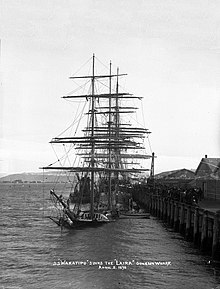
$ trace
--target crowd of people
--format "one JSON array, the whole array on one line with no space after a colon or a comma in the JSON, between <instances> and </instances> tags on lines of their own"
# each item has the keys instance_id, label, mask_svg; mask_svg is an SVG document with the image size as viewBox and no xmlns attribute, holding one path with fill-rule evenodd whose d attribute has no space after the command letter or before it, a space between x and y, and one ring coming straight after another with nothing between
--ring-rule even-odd
<instances>
[{"instance_id":1,"label":"crowd of people","mask_svg":"<svg viewBox=\"0 0 220 289\"><path fill-rule=\"evenodd\" d=\"M169 198L173 200L189 204L196 204L204 198L203 191L202 192L201 188L191 188L185 189L177 187L169 187L165 185L159 185L157 184L153 190L153 194L158 195L164 198Z\"/></svg>"}]
</instances>

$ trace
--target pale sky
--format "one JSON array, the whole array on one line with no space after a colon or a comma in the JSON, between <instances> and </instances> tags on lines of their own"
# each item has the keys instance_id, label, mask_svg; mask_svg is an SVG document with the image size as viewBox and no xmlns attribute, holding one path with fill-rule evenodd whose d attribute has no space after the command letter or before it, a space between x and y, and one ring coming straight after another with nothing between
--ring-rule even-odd
<instances>
[{"instance_id":1,"label":"pale sky","mask_svg":"<svg viewBox=\"0 0 220 289\"><path fill-rule=\"evenodd\" d=\"M143 105L146 125L152 132L150 139L152 149L157 156L155 163L155 171L158 172L182 168L196 169L202 157L206 154L210 157L220 157L220 136L219 132L220 110L220 0L214 0L92 0L0 0L1 6L1 49L0 158L0 173L33 172L55 160L53 151L49 143L52 137L56 136L71 123L74 107L60 98L71 89L72 82L67 78L94 54L108 66L109 60L124 73L128 73L126 84L129 92L144 98Z\"/></svg>"}]
</instances>

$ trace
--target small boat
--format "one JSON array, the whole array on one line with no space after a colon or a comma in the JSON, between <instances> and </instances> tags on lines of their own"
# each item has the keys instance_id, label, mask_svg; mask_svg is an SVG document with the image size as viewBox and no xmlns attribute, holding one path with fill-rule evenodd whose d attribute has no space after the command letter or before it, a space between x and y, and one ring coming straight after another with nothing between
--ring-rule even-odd
<instances>
[{"instance_id":1,"label":"small boat","mask_svg":"<svg viewBox=\"0 0 220 289\"><path fill-rule=\"evenodd\" d=\"M129 209L128 211L124 211L120 212L120 219L129 219L127 218L134 219L148 219L150 218L150 214L145 212L141 209L136 209L133 207L138 205L133 201L132 197L130 200L129 198Z\"/></svg>"},{"instance_id":2,"label":"small boat","mask_svg":"<svg viewBox=\"0 0 220 289\"><path fill-rule=\"evenodd\" d=\"M130 212L124 212L120 213L120 219L150 219L150 214L148 213L143 213L128 211Z\"/></svg>"}]
</instances>

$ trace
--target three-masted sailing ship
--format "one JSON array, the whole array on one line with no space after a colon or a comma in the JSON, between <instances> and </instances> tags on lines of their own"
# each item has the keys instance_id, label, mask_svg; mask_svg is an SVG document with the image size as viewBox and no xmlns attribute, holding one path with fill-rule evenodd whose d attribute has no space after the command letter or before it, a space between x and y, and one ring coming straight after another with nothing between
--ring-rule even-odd
<instances>
[{"instance_id":1,"label":"three-masted sailing ship","mask_svg":"<svg viewBox=\"0 0 220 289\"><path fill-rule=\"evenodd\" d=\"M107 223L119 216L119 205L123 206L123 202L126 198L129 199L129 189L134 181L132 176L138 176L149 169L140 166L140 161L150 159L151 155L147 154L144 144L144 140L148 137L149 130L139 125L134 125L128 117L134 115L138 107L134 105L140 98L122 90L119 80L127 74L120 74L118 68L114 74L112 71L112 63L110 62L107 73L98 73L96 70L96 63L99 60L93 55L91 59L92 64L90 73L86 75L75 75L70 77L77 85L77 89L62 97L68 101L72 101L82 108L78 110L74 124L77 129L74 133L72 128L72 135L61 135L51 140L51 144L63 146L65 152L63 156L58 158L57 163L44 167L43 170L54 170L64 172L69 176L73 173L74 177L69 183L71 192L67 199L62 195L57 192L55 187L51 189L50 193L57 211L57 216L49 216L58 225L73 228L77 227ZM80 127L80 121L84 123L84 128ZM74 161L69 160L74 155ZM87 85L89 90L85 92ZM81 134L77 134L80 128Z\"/></svg>"}]
</instances>

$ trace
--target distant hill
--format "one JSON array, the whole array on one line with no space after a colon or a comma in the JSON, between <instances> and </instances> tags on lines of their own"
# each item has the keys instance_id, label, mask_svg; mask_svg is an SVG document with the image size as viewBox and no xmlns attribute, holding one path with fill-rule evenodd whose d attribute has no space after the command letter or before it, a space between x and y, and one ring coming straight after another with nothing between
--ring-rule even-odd
<instances>
[{"instance_id":1,"label":"distant hill","mask_svg":"<svg viewBox=\"0 0 220 289\"><path fill-rule=\"evenodd\" d=\"M39 183L44 181L45 182L49 182L51 183L58 179L58 182L67 182L68 180L73 181L76 179L72 176L69 178L64 174L61 175L61 174L55 172L51 173L52 172L47 172L45 173L25 173L13 174L5 176L0 178L0 182L2 183L2 182L25 183L35 182Z\"/></svg>"}]
</instances>

